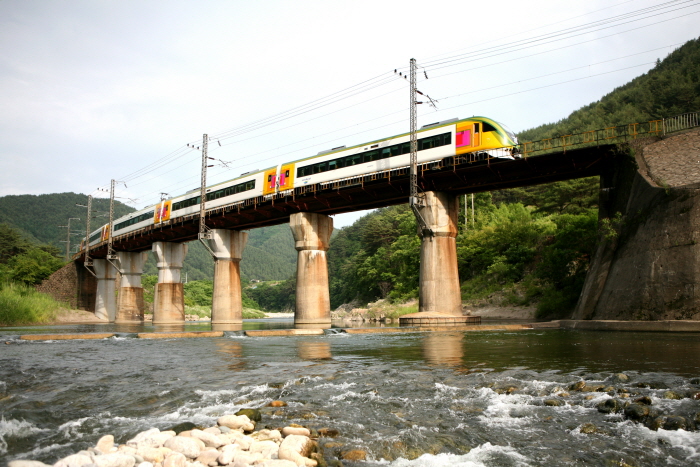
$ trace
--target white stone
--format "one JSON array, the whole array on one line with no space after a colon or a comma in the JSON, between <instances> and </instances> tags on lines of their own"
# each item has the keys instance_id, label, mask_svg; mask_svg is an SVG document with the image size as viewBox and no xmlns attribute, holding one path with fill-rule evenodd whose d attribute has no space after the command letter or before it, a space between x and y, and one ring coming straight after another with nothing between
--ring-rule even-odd
<instances>
[{"instance_id":1,"label":"white stone","mask_svg":"<svg viewBox=\"0 0 700 467\"><path fill-rule=\"evenodd\" d=\"M154 467L154 464L150 462L146 461L145 461L138 464L137 467Z\"/></svg>"},{"instance_id":2,"label":"white stone","mask_svg":"<svg viewBox=\"0 0 700 467\"><path fill-rule=\"evenodd\" d=\"M113 452L114 446L114 439L113 435L107 435L100 438L96 444L95 449L104 454L107 454Z\"/></svg>"},{"instance_id":3,"label":"white stone","mask_svg":"<svg viewBox=\"0 0 700 467\"><path fill-rule=\"evenodd\" d=\"M239 452L234 459L234 465L251 465L255 464L260 461L265 460L261 453L253 453Z\"/></svg>"},{"instance_id":4,"label":"white stone","mask_svg":"<svg viewBox=\"0 0 700 467\"><path fill-rule=\"evenodd\" d=\"M167 456L163 463L163 467L185 467L187 462L186 457L182 454L178 452L174 452Z\"/></svg>"},{"instance_id":5,"label":"white stone","mask_svg":"<svg viewBox=\"0 0 700 467\"><path fill-rule=\"evenodd\" d=\"M286 436L293 435L298 435L303 436L310 437L310 430L306 428L302 427L284 427L282 430L282 435L286 437Z\"/></svg>"},{"instance_id":6,"label":"white stone","mask_svg":"<svg viewBox=\"0 0 700 467\"><path fill-rule=\"evenodd\" d=\"M267 460L263 462L255 465L257 467L297 467L297 464L289 460L276 459L274 460Z\"/></svg>"},{"instance_id":7,"label":"white stone","mask_svg":"<svg viewBox=\"0 0 700 467\"><path fill-rule=\"evenodd\" d=\"M93 463L99 467L133 467L136 462L135 458L131 455L123 453L118 452L105 455L95 456Z\"/></svg>"},{"instance_id":8,"label":"white stone","mask_svg":"<svg viewBox=\"0 0 700 467\"><path fill-rule=\"evenodd\" d=\"M275 430L263 429L251 436L259 441L270 440L277 442L282 442L282 435L279 430Z\"/></svg>"},{"instance_id":9,"label":"white stone","mask_svg":"<svg viewBox=\"0 0 700 467\"><path fill-rule=\"evenodd\" d=\"M265 440L267 441L256 441L251 444L249 450L252 453L260 452L264 458L273 459L279 458L277 454L280 447L273 441Z\"/></svg>"},{"instance_id":10,"label":"white stone","mask_svg":"<svg viewBox=\"0 0 700 467\"><path fill-rule=\"evenodd\" d=\"M239 432L234 431L226 435L230 438L230 442L226 444L234 444L240 446L244 450L249 450L252 443L255 442L255 439L249 436L243 434Z\"/></svg>"},{"instance_id":11,"label":"white stone","mask_svg":"<svg viewBox=\"0 0 700 467\"><path fill-rule=\"evenodd\" d=\"M39 461L25 460L15 460L8 463L8 467L50 467L50 465L44 463Z\"/></svg>"},{"instance_id":12,"label":"white stone","mask_svg":"<svg viewBox=\"0 0 700 467\"><path fill-rule=\"evenodd\" d=\"M203 430L201 431L215 435L219 435L221 434L221 430L217 427L211 427Z\"/></svg>"},{"instance_id":13,"label":"white stone","mask_svg":"<svg viewBox=\"0 0 700 467\"><path fill-rule=\"evenodd\" d=\"M198 457L197 456L196 462L200 462L202 464L206 466L213 467L218 465L218 461L220 454L217 450L202 451Z\"/></svg>"},{"instance_id":14,"label":"white stone","mask_svg":"<svg viewBox=\"0 0 700 467\"><path fill-rule=\"evenodd\" d=\"M62 459L55 463L53 467L81 467L84 465L93 463L93 457L89 456L85 454L73 454Z\"/></svg>"},{"instance_id":15,"label":"white stone","mask_svg":"<svg viewBox=\"0 0 700 467\"><path fill-rule=\"evenodd\" d=\"M223 445L220 439L214 434L195 429L191 431L191 437L199 440L203 442L205 446L217 448Z\"/></svg>"},{"instance_id":16,"label":"white stone","mask_svg":"<svg viewBox=\"0 0 700 467\"><path fill-rule=\"evenodd\" d=\"M298 435L288 435L283 441L279 447L279 458L289 460L294 462L299 466L315 467L317 465L317 461L304 457L311 452L314 442L309 437Z\"/></svg>"},{"instance_id":17,"label":"white stone","mask_svg":"<svg viewBox=\"0 0 700 467\"><path fill-rule=\"evenodd\" d=\"M171 438L170 438L165 442L164 446L176 452L181 453L190 459L196 459L204 446L202 442L194 438L176 436Z\"/></svg>"},{"instance_id":18,"label":"white stone","mask_svg":"<svg viewBox=\"0 0 700 467\"><path fill-rule=\"evenodd\" d=\"M127 454L136 455L138 451L137 452L137 448L123 444L118 446L118 452L123 452Z\"/></svg>"},{"instance_id":19,"label":"white stone","mask_svg":"<svg viewBox=\"0 0 700 467\"><path fill-rule=\"evenodd\" d=\"M140 446L160 447L164 445L167 440L175 436L175 432L171 431L165 431L161 432L156 428L140 433L126 443L129 446L137 448Z\"/></svg>"},{"instance_id":20,"label":"white stone","mask_svg":"<svg viewBox=\"0 0 700 467\"><path fill-rule=\"evenodd\" d=\"M238 416L234 415L227 415L220 417L217 421L218 425L227 427L236 430L253 431L256 425L245 415Z\"/></svg>"},{"instance_id":21,"label":"white stone","mask_svg":"<svg viewBox=\"0 0 700 467\"><path fill-rule=\"evenodd\" d=\"M158 448L147 446L141 446L137 451L137 455L141 456L145 461L155 463L159 463L163 461L172 450L165 448Z\"/></svg>"}]
</instances>

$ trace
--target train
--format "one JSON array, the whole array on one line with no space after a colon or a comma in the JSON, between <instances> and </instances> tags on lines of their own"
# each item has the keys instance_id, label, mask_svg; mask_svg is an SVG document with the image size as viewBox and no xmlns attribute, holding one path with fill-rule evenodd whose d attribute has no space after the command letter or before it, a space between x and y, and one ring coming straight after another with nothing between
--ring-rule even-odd
<instances>
[{"instance_id":1,"label":"train","mask_svg":"<svg viewBox=\"0 0 700 467\"><path fill-rule=\"evenodd\" d=\"M242 174L238 177L206 188L206 208L210 209L261 196L290 193L297 187L347 179L368 174L410 166L410 132L350 147L343 146L320 152L313 156ZM417 163L438 161L453 156L465 155L472 163L491 159L510 160L519 157L517 137L504 125L485 117L472 117L464 120L452 119L425 125L417 132ZM199 212L201 199L199 188L176 197L162 201L157 204L126 215L113 221L114 237L140 229ZM108 239L110 226L107 224L90 233L89 242L91 246ZM83 250L85 240L80 244Z\"/></svg>"}]
</instances>

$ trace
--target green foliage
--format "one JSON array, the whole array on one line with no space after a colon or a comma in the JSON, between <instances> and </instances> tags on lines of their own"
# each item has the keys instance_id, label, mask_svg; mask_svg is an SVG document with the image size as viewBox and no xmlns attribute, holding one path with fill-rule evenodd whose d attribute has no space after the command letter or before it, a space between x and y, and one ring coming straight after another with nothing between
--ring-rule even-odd
<instances>
[{"instance_id":1,"label":"green foliage","mask_svg":"<svg viewBox=\"0 0 700 467\"><path fill-rule=\"evenodd\" d=\"M205 280L199 281L189 281L183 285L185 305L188 306L198 306L211 307L212 305L213 289L213 281Z\"/></svg>"},{"instance_id":2,"label":"green foliage","mask_svg":"<svg viewBox=\"0 0 700 467\"><path fill-rule=\"evenodd\" d=\"M258 306L254 307L267 311L282 311L287 312L295 310L296 290L296 275L287 280L280 282L263 282L254 284L244 290L244 293L248 295Z\"/></svg>"},{"instance_id":3,"label":"green foliage","mask_svg":"<svg viewBox=\"0 0 700 467\"><path fill-rule=\"evenodd\" d=\"M700 110L700 38L686 43L672 53L647 73L616 89L598 101L583 107L561 121L544 125L518 133L520 141L533 141L542 139L635 122L646 122Z\"/></svg>"},{"instance_id":4,"label":"green foliage","mask_svg":"<svg viewBox=\"0 0 700 467\"><path fill-rule=\"evenodd\" d=\"M65 264L62 260L39 248L32 248L24 253L12 257L3 268L5 276L13 281L31 285L36 285L40 283Z\"/></svg>"},{"instance_id":5,"label":"green foliage","mask_svg":"<svg viewBox=\"0 0 700 467\"><path fill-rule=\"evenodd\" d=\"M0 282L0 325L34 324L51 322L55 319L57 311L62 305L49 296L45 294L37 292L34 288L25 284L8 282Z\"/></svg>"}]
</instances>

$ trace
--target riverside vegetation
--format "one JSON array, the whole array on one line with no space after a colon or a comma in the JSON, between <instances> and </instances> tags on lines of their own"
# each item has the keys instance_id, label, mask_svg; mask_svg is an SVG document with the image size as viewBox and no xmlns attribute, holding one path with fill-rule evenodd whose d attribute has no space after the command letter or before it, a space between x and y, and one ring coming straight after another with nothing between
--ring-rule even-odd
<instances>
[{"instance_id":1,"label":"riverside vegetation","mask_svg":"<svg viewBox=\"0 0 700 467\"><path fill-rule=\"evenodd\" d=\"M471 209L471 200L461 199L460 220L461 230L457 239L459 268L463 298L467 306L494 305L536 306L539 318L561 318L569 316L579 297L597 240L611 233L610 226L619 221L614 212L611 219L598 219L598 177L591 178L489 193L477 193L474 197L474 216L465 217L465 201ZM378 210L335 232L328 255L329 263L331 308L349 304L360 306L381 298L395 305L417 298L419 249L420 244L412 214L406 206L395 206ZM518 133L522 142L634 122L642 122L700 110L700 40L692 40L672 53L647 73L616 89L598 101L583 107L559 122L544 125ZM294 274L296 255L288 225L251 230L241 266L244 283L249 279L272 281L251 286L244 295L244 306L271 311L288 311L294 308L296 280ZM54 195L0 197L0 220L18 228L27 238L57 245L62 236L54 226L85 213L74 203L85 203L85 195L65 193ZM58 262L56 246L36 246L13 253L12 246L0 238L0 278L34 284ZM212 261L198 242L192 242L182 274L196 281L213 279ZM188 306L207 306L209 299L191 298ZM151 258L145 269L146 275L155 273L155 264ZM134 210L117 202L117 215ZM104 200L97 200L96 209L105 209ZM7 236L9 226L3 226L0 237ZM395 306L390 313L400 314L399 307Z\"/></svg>"}]
</instances>

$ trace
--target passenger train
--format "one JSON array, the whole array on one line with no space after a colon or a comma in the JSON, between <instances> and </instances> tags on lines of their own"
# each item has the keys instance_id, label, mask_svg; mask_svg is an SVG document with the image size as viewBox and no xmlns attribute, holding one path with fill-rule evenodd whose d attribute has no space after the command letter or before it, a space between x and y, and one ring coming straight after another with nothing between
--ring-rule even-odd
<instances>
[{"instance_id":1,"label":"passenger train","mask_svg":"<svg viewBox=\"0 0 700 467\"><path fill-rule=\"evenodd\" d=\"M320 152L314 156L243 174L237 178L206 188L206 209L214 208L239 202L260 196L269 196L279 193L284 194L302 186L346 179L410 165L410 133L407 133L347 148L343 146ZM468 155L473 162L492 158L511 159L518 157L516 136L503 125L491 119L483 117L474 117L463 120L453 119L423 126L417 133L417 163L438 161L451 156ZM145 227L199 212L200 208L200 188L114 220L114 237ZM90 246L109 239L109 224L90 233Z\"/></svg>"}]
</instances>

